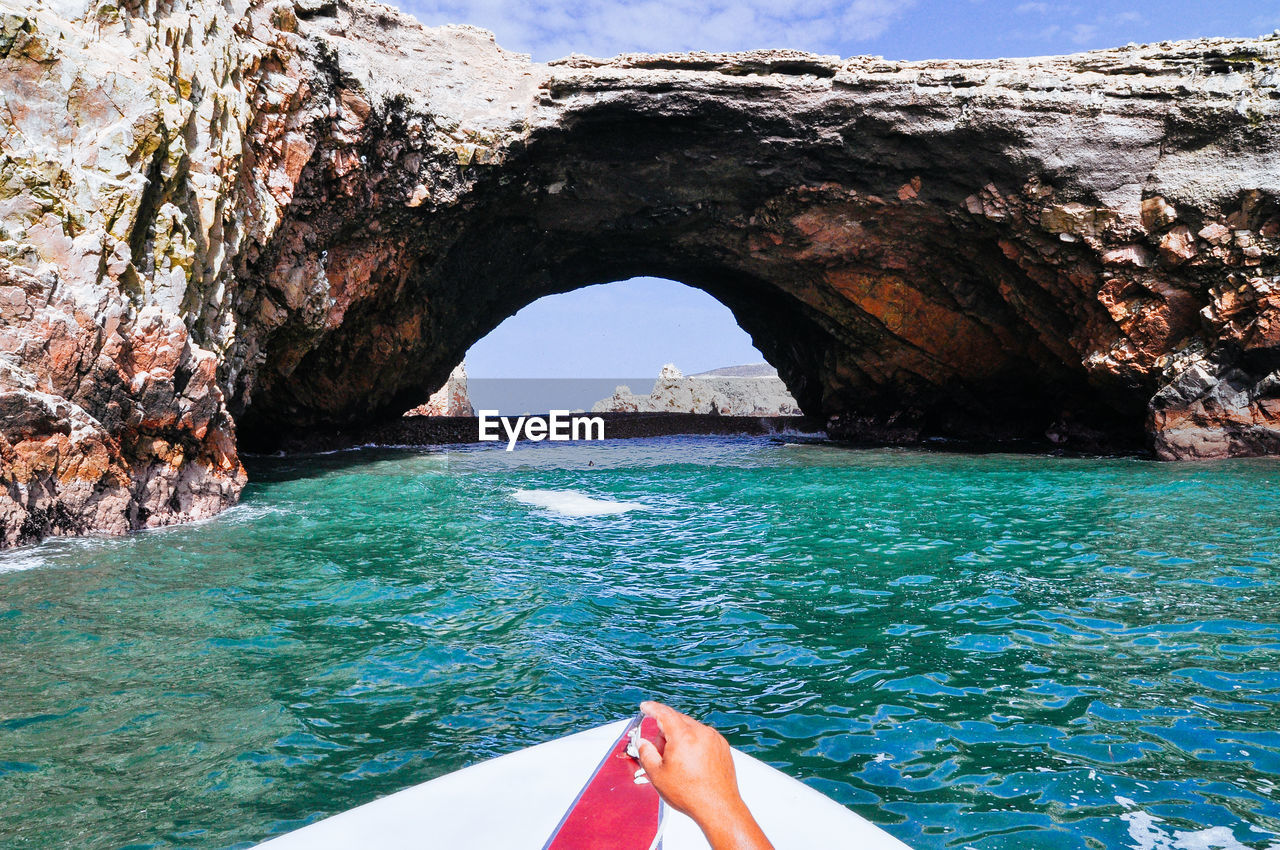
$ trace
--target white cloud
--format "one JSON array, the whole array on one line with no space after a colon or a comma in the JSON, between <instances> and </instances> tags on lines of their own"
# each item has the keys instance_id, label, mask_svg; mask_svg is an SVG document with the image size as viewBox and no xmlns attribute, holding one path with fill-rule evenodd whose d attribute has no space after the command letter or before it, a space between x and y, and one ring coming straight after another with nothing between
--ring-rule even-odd
<instances>
[{"instance_id":1,"label":"white cloud","mask_svg":"<svg viewBox=\"0 0 1280 850\"><path fill-rule=\"evenodd\" d=\"M491 29L503 47L533 54L535 59L546 60L575 52L607 57L621 52L714 51L774 47L788 47L816 52L846 52L848 44L878 37L916 0L663 0L639 0L633 3L604 0L402 0L397 4L426 24L465 23Z\"/></svg>"},{"instance_id":2,"label":"white cloud","mask_svg":"<svg viewBox=\"0 0 1280 850\"><path fill-rule=\"evenodd\" d=\"M1088 44L1095 40L1098 35L1100 30L1099 26L1091 24L1077 24L1071 30L1071 39L1073 43L1083 46Z\"/></svg>"},{"instance_id":3,"label":"white cloud","mask_svg":"<svg viewBox=\"0 0 1280 850\"><path fill-rule=\"evenodd\" d=\"M1031 0L1014 7L1015 12L1023 14L1033 13L1048 17L1050 23L1035 29L1016 29L1009 32L1005 38L1012 41L1038 42L1052 52L1061 52L1071 46L1087 48L1103 47L1133 39L1134 25L1147 22L1142 14L1133 9L1090 15L1079 5L1068 3L1050 3Z\"/></svg>"}]
</instances>

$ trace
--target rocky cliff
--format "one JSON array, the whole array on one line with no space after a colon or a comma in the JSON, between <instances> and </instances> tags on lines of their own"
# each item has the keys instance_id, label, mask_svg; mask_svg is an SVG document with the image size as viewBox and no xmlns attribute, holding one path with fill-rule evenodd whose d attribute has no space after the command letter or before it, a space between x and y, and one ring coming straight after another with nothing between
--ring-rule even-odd
<instances>
[{"instance_id":1,"label":"rocky cliff","mask_svg":"<svg viewBox=\"0 0 1280 850\"><path fill-rule=\"evenodd\" d=\"M469 396L467 371L464 363L460 363L450 374L444 385L430 396L425 403L417 406L406 412L404 416L429 416L470 417L475 415Z\"/></svg>"},{"instance_id":2,"label":"rocky cliff","mask_svg":"<svg viewBox=\"0 0 1280 850\"><path fill-rule=\"evenodd\" d=\"M23 6L0 0L0 537L6 545L54 534L125 530L208 516L233 502L244 482L236 444L266 447L289 429L341 426L398 416L439 388L471 343L536 297L642 273L670 277L705 289L731 308L807 412L826 417L833 434L907 441L933 436L1046 437L1068 443L1146 443L1165 459L1280 452L1280 38L1170 43L1035 60L901 62L777 52L572 58L544 65L498 48L487 33L465 27L426 29L386 6L331 0L262 3L137 0Z\"/></svg>"},{"instance_id":3,"label":"rocky cliff","mask_svg":"<svg viewBox=\"0 0 1280 850\"><path fill-rule=\"evenodd\" d=\"M710 414L729 416L779 416L798 415L802 412L782 381L770 366L763 370L747 367L729 367L711 372L686 376L673 364L666 364L647 395L635 395L628 386L618 386L611 397L595 402L591 412L652 412ZM740 371L751 374L736 374Z\"/></svg>"}]
</instances>

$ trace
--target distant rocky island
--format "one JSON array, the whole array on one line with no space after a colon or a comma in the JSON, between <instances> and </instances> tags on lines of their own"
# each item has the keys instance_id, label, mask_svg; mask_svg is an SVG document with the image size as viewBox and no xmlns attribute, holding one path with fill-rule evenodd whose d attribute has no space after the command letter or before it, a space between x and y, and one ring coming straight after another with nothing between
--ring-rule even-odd
<instances>
[{"instance_id":1,"label":"distant rocky island","mask_svg":"<svg viewBox=\"0 0 1280 850\"><path fill-rule=\"evenodd\" d=\"M802 411L773 367L767 363L728 366L686 376L674 363L663 366L649 393L645 395L634 394L629 385L617 385L612 396L595 402L591 407L592 413L664 413L705 414L725 416L803 416ZM404 417L475 417L475 409L469 394L465 361L454 368L445 384L424 403L406 412ZM557 404L549 403L547 409L554 408Z\"/></svg>"},{"instance_id":2,"label":"distant rocky island","mask_svg":"<svg viewBox=\"0 0 1280 850\"><path fill-rule=\"evenodd\" d=\"M664 366L648 395L634 395L626 384L617 386L613 395L594 403L590 412L570 410L574 417L597 417L604 420L604 435L609 440L682 435L768 435L782 433L822 433L822 419L805 416L772 366L766 363L725 367L686 376L673 363ZM426 446L480 442L478 412L493 416L488 400L476 407L470 395L466 364L456 366L445 384L425 402L399 417L361 428L298 430L282 436L279 448L289 452L333 451L356 446ZM539 410L499 409L497 414L545 414L565 404L555 399L557 379L505 379L516 382L528 380L535 385L528 397ZM588 382L596 379L567 379Z\"/></svg>"},{"instance_id":3,"label":"distant rocky island","mask_svg":"<svg viewBox=\"0 0 1280 850\"><path fill-rule=\"evenodd\" d=\"M591 412L613 412L714 414L730 416L775 416L802 415L800 408L773 367L766 363L726 367L686 376L673 364L665 364L648 395L637 395L627 386L618 386L611 397L595 402Z\"/></svg>"}]
</instances>

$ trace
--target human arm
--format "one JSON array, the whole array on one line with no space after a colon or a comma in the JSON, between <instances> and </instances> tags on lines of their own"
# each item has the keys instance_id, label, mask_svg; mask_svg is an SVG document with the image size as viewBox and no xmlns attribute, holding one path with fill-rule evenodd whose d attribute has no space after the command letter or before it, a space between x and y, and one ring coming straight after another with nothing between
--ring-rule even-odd
<instances>
[{"instance_id":1,"label":"human arm","mask_svg":"<svg viewBox=\"0 0 1280 850\"><path fill-rule=\"evenodd\" d=\"M738 787L730 747L722 735L715 730L661 703L645 702L640 705L642 712L656 720L667 742L661 755L652 743L642 739L638 747L639 760L655 789L669 805L688 816L700 827L713 850L774 850L742 799Z\"/></svg>"}]
</instances>

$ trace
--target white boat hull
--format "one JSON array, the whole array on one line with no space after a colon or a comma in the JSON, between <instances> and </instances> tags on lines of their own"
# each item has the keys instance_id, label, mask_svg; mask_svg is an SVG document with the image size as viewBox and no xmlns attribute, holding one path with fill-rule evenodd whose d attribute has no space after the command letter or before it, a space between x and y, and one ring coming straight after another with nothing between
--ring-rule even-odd
<instances>
[{"instance_id":1,"label":"white boat hull","mask_svg":"<svg viewBox=\"0 0 1280 850\"><path fill-rule=\"evenodd\" d=\"M333 850L366 847L384 850L437 848L455 850L540 850L612 744L617 740L630 721L622 720L486 761L338 814L259 845L266 850ZM735 749L733 753L742 796L777 850L908 850L907 845L814 789ZM668 809L661 846L666 850L710 850L699 829L689 818Z\"/></svg>"}]
</instances>

